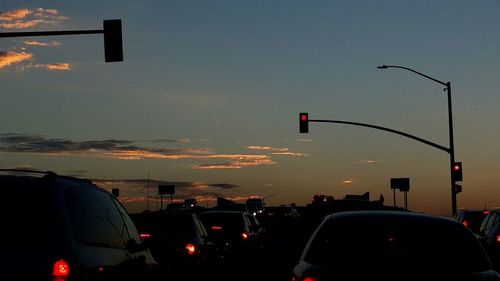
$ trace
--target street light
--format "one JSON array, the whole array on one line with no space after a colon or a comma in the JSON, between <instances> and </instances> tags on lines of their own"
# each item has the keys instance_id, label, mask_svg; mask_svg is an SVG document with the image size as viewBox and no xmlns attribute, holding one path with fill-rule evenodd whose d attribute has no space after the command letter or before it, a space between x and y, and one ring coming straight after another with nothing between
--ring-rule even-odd
<instances>
[{"instance_id":1,"label":"street light","mask_svg":"<svg viewBox=\"0 0 500 281\"><path fill-rule=\"evenodd\" d=\"M451 189L452 213L452 215L455 215L457 210L457 200L456 195L457 193L455 189L456 184L454 174L455 157L454 152L453 126L452 113L451 88L451 82L443 82L424 74L407 67L392 65L382 65L376 67L379 69L398 68L402 69L407 70L421 76L438 83L446 87L447 88L443 89L447 91L448 103L448 108L449 130L449 144L450 146L448 152L450 156L450 167Z\"/></svg>"}]
</instances>

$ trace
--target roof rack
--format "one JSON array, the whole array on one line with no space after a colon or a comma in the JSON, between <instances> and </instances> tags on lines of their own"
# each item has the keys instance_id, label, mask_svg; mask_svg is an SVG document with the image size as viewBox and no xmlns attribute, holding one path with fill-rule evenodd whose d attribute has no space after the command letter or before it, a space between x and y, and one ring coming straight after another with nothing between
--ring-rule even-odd
<instances>
[{"instance_id":1,"label":"roof rack","mask_svg":"<svg viewBox=\"0 0 500 281\"><path fill-rule=\"evenodd\" d=\"M0 172L7 172L24 173L28 173L43 174L49 176L57 176L57 174L55 172L51 171L41 171L37 170L21 169L0 169Z\"/></svg>"}]
</instances>

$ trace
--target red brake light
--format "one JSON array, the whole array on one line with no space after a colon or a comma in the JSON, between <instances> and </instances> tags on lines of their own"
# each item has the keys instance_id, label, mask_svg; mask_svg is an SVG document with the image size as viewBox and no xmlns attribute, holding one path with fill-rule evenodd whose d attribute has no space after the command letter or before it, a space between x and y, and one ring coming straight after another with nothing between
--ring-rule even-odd
<instances>
[{"instance_id":1,"label":"red brake light","mask_svg":"<svg viewBox=\"0 0 500 281\"><path fill-rule=\"evenodd\" d=\"M54 263L52 272L52 276L57 277L65 277L69 276L70 272L69 266L67 262L63 259L60 259Z\"/></svg>"},{"instance_id":2,"label":"red brake light","mask_svg":"<svg viewBox=\"0 0 500 281\"><path fill-rule=\"evenodd\" d=\"M145 239L147 239L151 237L151 234L147 233L140 233L139 236L140 234L140 238Z\"/></svg>"},{"instance_id":3,"label":"red brake light","mask_svg":"<svg viewBox=\"0 0 500 281\"><path fill-rule=\"evenodd\" d=\"M318 279L314 277L306 277L302 280L305 281L318 281Z\"/></svg>"},{"instance_id":4,"label":"red brake light","mask_svg":"<svg viewBox=\"0 0 500 281\"><path fill-rule=\"evenodd\" d=\"M190 243L186 245L185 248L188 254L191 255L192 255L196 253L196 246L193 244Z\"/></svg>"},{"instance_id":5,"label":"red brake light","mask_svg":"<svg viewBox=\"0 0 500 281\"><path fill-rule=\"evenodd\" d=\"M468 222L465 220L461 223L466 227L468 226Z\"/></svg>"},{"instance_id":6,"label":"red brake light","mask_svg":"<svg viewBox=\"0 0 500 281\"><path fill-rule=\"evenodd\" d=\"M483 214L487 215L490 214L490 211L486 210L485 211L484 209Z\"/></svg>"},{"instance_id":7,"label":"red brake light","mask_svg":"<svg viewBox=\"0 0 500 281\"><path fill-rule=\"evenodd\" d=\"M211 229L214 230L222 230L222 226L212 226Z\"/></svg>"},{"instance_id":8,"label":"red brake light","mask_svg":"<svg viewBox=\"0 0 500 281\"><path fill-rule=\"evenodd\" d=\"M242 233L241 235L243 239L243 240L247 240L249 236L246 232Z\"/></svg>"},{"instance_id":9,"label":"red brake light","mask_svg":"<svg viewBox=\"0 0 500 281\"><path fill-rule=\"evenodd\" d=\"M500 235L497 235L496 238L496 242L500 242Z\"/></svg>"}]
</instances>

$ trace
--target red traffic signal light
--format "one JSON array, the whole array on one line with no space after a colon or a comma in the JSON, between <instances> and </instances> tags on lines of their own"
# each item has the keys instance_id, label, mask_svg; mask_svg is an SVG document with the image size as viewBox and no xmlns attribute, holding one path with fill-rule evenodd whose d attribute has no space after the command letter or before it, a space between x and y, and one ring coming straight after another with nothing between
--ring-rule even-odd
<instances>
[{"instance_id":1,"label":"red traffic signal light","mask_svg":"<svg viewBox=\"0 0 500 281\"><path fill-rule=\"evenodd\" d=\"M308 133L309 131L308 123L309 121L308 117L308 113L299 113L299 132L302 133Z\"/></svg>"},{"instance_id":2,"label":"red traffic signal light","mask_svg":"<svg viewBox=\"0 0 500 281\"><path fill-rule=\"evenodd\" d=\"M456 181L461 181L463 180L462 169L462 162L456 162L453 164L452 171L453 179L456 183Z\"/></svg>"}]
</instances>

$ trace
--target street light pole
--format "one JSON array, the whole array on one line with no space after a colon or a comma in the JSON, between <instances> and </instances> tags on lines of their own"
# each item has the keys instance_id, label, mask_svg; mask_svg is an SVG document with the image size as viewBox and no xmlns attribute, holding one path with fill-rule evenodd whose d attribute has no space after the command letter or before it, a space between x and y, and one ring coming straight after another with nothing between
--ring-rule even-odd
<instances>
[{"instance_id":1,"label":"street light pole","mask_svg":"<svg viewBox=\"0 0 500 281\"><path fill-rule=\"evenodd\" d=\"M452 216L456 214L457 210L457 200L456 195L457 193L455 189L456 185L455 180L453 176L453 169L455 161L454 144L453 124L452 111L451 88L451 82L443 82L427 75L406 67L393 65L382 65L377 67L378 69L397 68L407 70L421 76L438 83L446 87L445 89L447 93L448 108L449 130L449 148L448 152L450 156L450 167L451 189Z\"/></svg>"}]
</instances>

